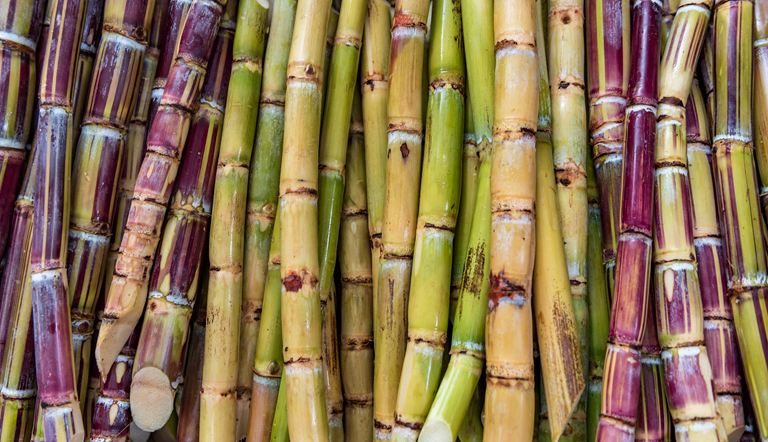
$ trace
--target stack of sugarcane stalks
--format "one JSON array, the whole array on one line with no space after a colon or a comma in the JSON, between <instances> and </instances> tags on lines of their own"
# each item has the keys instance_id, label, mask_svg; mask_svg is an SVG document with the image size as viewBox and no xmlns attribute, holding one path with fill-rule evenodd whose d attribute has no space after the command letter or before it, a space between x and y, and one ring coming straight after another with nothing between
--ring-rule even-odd
<instances>
[{"instance_id":1,"label":"stack of sugarcane stalks","mask_svg":"<svg viewBox=\"0 0 768 442\"><path fill-rule=\"evenodd\" d=\"M0 441L288 442L392 441L743 442L768 440L768 70L768 1L730 0L136 0L0 0L0 391Z\"/></svg>"}]
</instances>

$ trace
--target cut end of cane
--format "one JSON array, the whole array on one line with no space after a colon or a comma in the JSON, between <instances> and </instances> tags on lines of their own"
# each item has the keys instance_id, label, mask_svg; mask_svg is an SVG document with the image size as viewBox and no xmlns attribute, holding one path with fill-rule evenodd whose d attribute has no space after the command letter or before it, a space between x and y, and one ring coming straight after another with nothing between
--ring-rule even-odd
<instances>
[{"instance_id":1,"label":"cut end of cane","mask_svg":"<svg viewBox=\"0 0 768 442\"><path fill-rule=\"evenodd\" d=\"M133 420L140 429L151 432L159 430L167 423L173 409L174 393L169 380L164 372L154 367L145 367L138 371L134 377L131 387L130 402Z\"/></svg>"},{"instance_id":2,"label":"cut end of cane","mask_svg":"<svg viewBox=\"0 0 768 442\"><path fill-rule=\"evenodd\" d=\"M585 387L582 386L575 398L571 398L570 409L566 407L562 407L562 408L570 411L566 413L553 413L554 407L548 404L549 416L552 434L552 441L556 442L560 440L568 425L568 423L578 407L580 398L584 391Z\"/></svg>"},{"instance_id":3,"label":"cut end of cane","mask_svg":"<svg viewBox=\"0 0 768 442\"><path fill-rule=\"evenodd\" d=\"M140 309L136 309L136 314L132 312L124 315L118 319L105 318L102 322L99 332L95 353L96 362L103 381L107 381L107 376L111 368L126 342L127 342L138 322L140 316L143 311L143 303Z\"/></svg>"},{"instance_id":4,"label":"cut end of cane","mask_svg":"<svg viewBox=\"0 0 768 442\"><path fill-rule=\"evenodd\" d=\"M442 419L428 419L419 436L418 441L421 442L453 442L454 439L451 433L450 425Z\"/></svg>"}]
</instances>

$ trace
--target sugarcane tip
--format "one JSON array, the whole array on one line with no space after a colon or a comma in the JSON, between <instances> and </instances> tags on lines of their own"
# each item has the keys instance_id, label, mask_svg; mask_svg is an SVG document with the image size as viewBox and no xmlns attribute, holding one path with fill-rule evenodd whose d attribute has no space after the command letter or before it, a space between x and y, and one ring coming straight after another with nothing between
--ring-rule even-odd
<instances>
[{"instance_id":1,"label":"sugarcane tip","mask_svg":"<svg viewBox=\"0 0 768 442\"><path fill-rule=\"evenodd\" d=\"M151 432L156 431L163 427L169 419L173 409L174 397L174 392L166 375L162 370L154 367L143 367L135 374L131 385L130 402L133 420L140 429Z\"/></svg>"}]
</instances>

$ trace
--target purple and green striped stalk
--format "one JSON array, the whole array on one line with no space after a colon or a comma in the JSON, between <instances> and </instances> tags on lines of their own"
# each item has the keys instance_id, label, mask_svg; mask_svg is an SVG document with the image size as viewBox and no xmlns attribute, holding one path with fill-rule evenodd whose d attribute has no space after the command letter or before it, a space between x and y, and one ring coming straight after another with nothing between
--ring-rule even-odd
<instances>
[{"instance_id":1,"label":"purple and green striped stalk","mask_svg":"<svg viewBox=\"0 0 768 442\"><path fill-rule=\"evenodd\" d=\"M718 406L729 440L738 440L744 429L744 420L741 390L741 370L732 309L727 296L727 278L723 248L718 220L712 164L711 138L706 106L696 78L694 80L686 107L686 124L688 169L691 185L694 242L704 318L704 340L713 373L714 386Z\"/></svg>"},{"instance_id":2,"label":"purple and green striped stalk","mask_svg":"<svg viewBox=\"0 0 768 442\"><path fill-rule=\"evenodd\" d=\"M684 0L680 5L670 31L667 45L662 56L659 81L659 100L656 133L654 216L654 280L658 337L661 348L667 398L678 441L708 441L725 440L726 435L716 402L711 367L704 344L704 318L694 245L693 220L686 143L685 108L710 14L711 1L695 2Z\"/></svg>"},{"instance_id":3,"label":"purple and green striped stalk","mask_svg":"<svg viewBox=\"0 0 768 442\"><path fill-rule=\"evenodd\" d=\"M621 202L622 167L625 138L625 112L630 71L630 0L586 0L586 29L589 114L589 140L594 161L599 194L600 214L602 225L603 255L608 281L608 294L612 296L615 279L616 251L620 227L619 223Z\"/></svg>"},{"instance_id":4,"label":"purple and green striped stalk","mask_svg":"<svg viewBox=\"0 0 768 442\"><path fill-rule=\"evenodd\" d=\"M94 405L94 411L90 436L90 442L125 442L129 440L129 433L132 417L129 403L135 354L141 328L137 327L131 335L115 361L106 377L102 380L100 393Z\"/></svg>"},{"instance_id":5,"label":"purple and green striped stalk","mask_svg":"<svg viewBox=\"0 0 768 442\"><path fill-rule=\"evenodd\" d=\"M713 147L718 195L718 205L725 241L725 254L729 267L728 291L744 370L761 439L768 439L768 391L765 387L768 382L768 321L766 295L768 288L768 263L766 253L766 235L765 222L760 213L757 177L754 161L752 131L753 3L748 0L717 1L714 26L716 79L715 90L715 127Z\"/></svg>"},{"instance_id":6,"label":"purple and green striped stalk","mask_svg":"<svg viewBox=\"0 0 768 442\"><path fill-rule=\"evenodd\" d=\"M753 98L755 133L755 153L758 170L758 184L762 186L759 189L763 213L768 218L768 79L768 4L764 2L755 2L754 13L754 46L753 50L754 56L754 94Z\"/></svg>"},{"instance_id":7,"label":"purple and green striped stalk","mask_svg":"<svg viewBox=\"0 0 768 442\"><path fill-rule=\"evenodd\" d=\"M88 103L94 63L102 34L102 20L104 16L105 0L87 0L87 3L76 69L73 95L74 133L74 139L79 141L81 126Z\"/></svg>"},{"instance_id":8,"label":"purple and green striped stalk","mask_svg":"<svg viewBox=\"0 0 768 442\"><path fill-rule=\"evenodd\" d=\"M74 74L86 3L80 0L55 0L51 10L51 24L43 61L39 93L39 116L36 137L37 169L35 183L35 195L46 197L34 199L33 232L30 250L30 282L32 297L36 369L38 376L38 395L42 410L40 414L46 442L80 440L83 436L83 427L75 376L67 283L67 236L69 224L71 189L71 170L74 132L72 115Z\"/></svg>"},{"instance_id":9,"label":"purple and green striped stalk","mask_svg":"<svg viewBox=\"0 0 768 442\"><path fill-rule=\"evenodd\" d=\"M74 156L71 211L69 222L67 265L68 287L76 378L79 397L85 399L91 358L96 303L102 289L106 259L116 211L116 195L129 121L135 105L137 88L146 48L147 29L151 23L155 3L151 0L106 0L103 29L84 112L80 139Z\"/></svg>"},{"instance_id":10,"label":"purple and green striped stalk","mask_svg":"<svg viewBox=\"0 0 768 442\"><path fill-rule=\"evenodd\" d=\"M0 257L5 254L18 188L24 173L24 162L33 125L32 118L36 119L35 106L35 95L39 66L35 52L41 32L46 0L15 0L0 3Z\"/></svg>"},{"instance_id":11,"label":"purple and green striped stalk","mask_svg":"<svg viewBox=\"0 0 768 442\"><path fill-rule=\"evenodd\" d=\"M704 43L702 46L697 73L701 89L705 99L707 115L710 127L709 128L710 132L714 133L714 92L715 84L714 57L713 22L710 20L707 30ZM755 78L756 84L760 81L759 76ZM760 159L758 159L758 168L761 168Z\"/></svg>"},{"instance_id":12,"label":"purple and green striped stalk","mask_svg":"<svg viewBox=\"0 0 768 442\"><path fill-rule=\"evenodd\" d=\"M233 59L227 100L228 108L223 121L221 147L216 167L209 246L210 276L207 303L208 325L205 341L205 355L201 399L200 435L202 441L229 440L243 440L246 436L250 412L253 359L260 305L243 292L243 277L247 196L249 174L256 132L262 77L269 3L264 0L245 0L239 3L233 49ZM241 354L249 358L247 362L240 358ZM241 341L241 333L248 338Z\"/></svg>"},{"instance_id":13,"label":"purple and green striped stalk","mask_svg":"<svg viewBox=\"0 0 768 442\"><path fill-rule=\"evenodd\" d=\"M634 440L640 442L671 442L675 440L672 432L673 428L671 417L669 411L664 384L663 369L661 357L661 349L658 340L656 314L653 305L649 301L646 311L646 326L642 348L641 386Z\"/></svg>"},{"instance_id":14,"label":"purple and green striped stalk","mask_svg":"<svg viewBox=\"0 0 768 442\"><path fill-rule=\"evenodd\" d=\"M204 360L204 343L206 327L206 307L207 285L208 275L204 271L200 276L198 292L198 298L193 315L193 324L190 332L187 356L184 369L184 389L180 393L180 398L177 394L178 403L176 404L178 416L176 435L177 442L197 442L199 438L200 404L203 366ZM201 268L206 268L204 262Z\"/></svg>"},{"instance_id":15,"label":"purple and green striped stalk","mask_svg":"<svg viewBox=\"0 0 768 442\"><path fill-rule=\"evenodd\" d=\"M109 369L138 322L142 312L148 289L149 270L153 263L167 206L171 197L180 161L192 116L198 107L207 61L211 53L224 3L218 3L212 0L194 0L177 45L178 55L169 75L166 87L155 121L148 135L147 150L137 181L105 307L104 316L96 348L96 359L103 377Z\"/></svg>"},{"instance_id":16,"label":"purple and green striped stalk","mask_svg":"<svg viewBox=\"0 0 768 442\"><path fill-rule=\"evenodd\" d=\"M178 41L183 28L193 0L164 0L168 2L165 21L152 29L150 36L158 35L157 41L160 51L150 97L147 113L147 130L151 131L152 125L161 103L170 72L178 54ZM144 139L143 143L145 148L148 139Z\"/></svg>"},{"instance_id":17,"label":"purple and green striped stalk","mask_svg":"<svg viewBox=\"0 0 768 442\"><path fill-rule=\"evenodd\" d=\"M239 377L244 375L251 384L251 413L247 421L238 424L242 427L247 425L248 441L266 442L269 438L282 369L282 348L279 342L275 344L273 332L262 337L263 332L274 331L275 324L262 325L264 321L275 320L280 330L280 316L266 311L267 282L270 265L270 243L279 248L272 240L278 206L280 169L281 165L285 106L286 72L293 33L297 2L293 0L279 0L272 3L270 30L266 48L255 138L250 166L245 226L243 288L243 304L240 329L241 337ZM280 299L279 264L277 270L277 298L272 306L279 311ZM280 366L270 365L273 361Z\"/></svg>"},{"instance_id":18,"label":"purple and green striped stalk","mask_svg":"<svg viewBox=\"0 0 768 442\"><path fill-rule=\"evenodd\" d=\"M681 2L681 0L662 0L660 32L661 41L660 50L660 55L662 55L666 47L672 27L674 19Z\"/></svg>"},{"instance_id":19,"label":"purple and green striped stalk","mask_svg":"<svg viewBox=\"0 0 768 442\"><path fill-rule=\"evenodd\" d=\"M197 298L202 258L206 248L214 181L232 61L232 41L236 1L226 7L208 66L199 107L193 118L171 203L167 214L163 232L149 287L149 298L144 314L144 319L134 365L134 384L131 389L131 406L134 422L144 431L156 431L165 425L172 411L175 394L183 375L182 368L193 311Z\"/></svg>"},{"instance_id":20,"label":"purple and green striped stalk","mask_svg":"<svg viewBox=\"0 0 768 442\"><path fill-rule=\"evenodd\" d=\"M0 331L0 374L2 381L0 388L0 442L7 442L20 440L29 441L35 412L36 383L34 353L34 339L32 331L32 310L29 280L29 250L32 231L36 160L34 144L22 184L22 190L15 203L14 216L11 233L11 245L7 254L8 265L3 273L0 294L2 298L2 327Z\"/></svg>"},{"instance_id":21,"label":"purple and green striped stalk","mask_svg":"<svg viewBox=\"0 0 768 442\"><path fill-rule=\"evenodd\" d=\"M628 104L626 111L626 142L622 184L621 232L619 237L616 276L607 349L605 356L600 418L597 430L597 441L633 441L641 392L641 349L646 326L651 280L654 177L654 153L659 55L659 30L661 15L661 6L658 1L644 0L633 3L633 35L631 53L633 64L630 76Z\"/></svg>"},{"instance_id":22,"label":"purple and green striped stalk","mask_svg":"<svg viewBox=\"0 0 768 442\"><path fill-rule=\"evenodd\" d=\"M280 289L279 228L276 232L277 222L280 168L281 164L285 107L286 73L292 38L297 4L296 0L278 0L273 3L272 18L265 56L259 115L256 131L256 138L250 167L248 197L246 213L243 288L244 300L254 299L253 311L258 317L258 334L255 338L254 356L252 361L246 361L246 352L241 350L241 364L248 362L252 370L252 395L247 435L248 442L267 442L270 437L283 364L280 326ZM247 330L241 324L241 333L246 334Z\"/></svg>"}]
</instances>

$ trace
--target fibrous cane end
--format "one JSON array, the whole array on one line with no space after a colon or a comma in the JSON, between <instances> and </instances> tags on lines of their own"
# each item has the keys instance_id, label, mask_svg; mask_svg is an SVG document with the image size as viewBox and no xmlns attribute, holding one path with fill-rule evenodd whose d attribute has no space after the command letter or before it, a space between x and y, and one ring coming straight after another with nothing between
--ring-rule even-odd
<instances>
[{"instance_id":1,"label":"fibrous cane end","mask_svg":"<svg viewBox=\"0 0 768 442\"><path fill-rule=\"evenodd\" d=\"M441 419L434 419L432 420L428 420L421 432L418 441L421 442L453 442L451 431L449 424Z\"/></svg>"},{"instance_id":2,"label":"fibrous cane end","mask_svg":"<svg viewBox=\"0 0 768 442\"><path fill-rule=\"evenodd\" d=\"M151 432L162 428L170 417L173 407L174 392L171 387L169 379L163 371L154 367L145 367L138 371L134 377L131 387L130 403L133 420L140 429Z\"/></svg>"}]
</instances>

